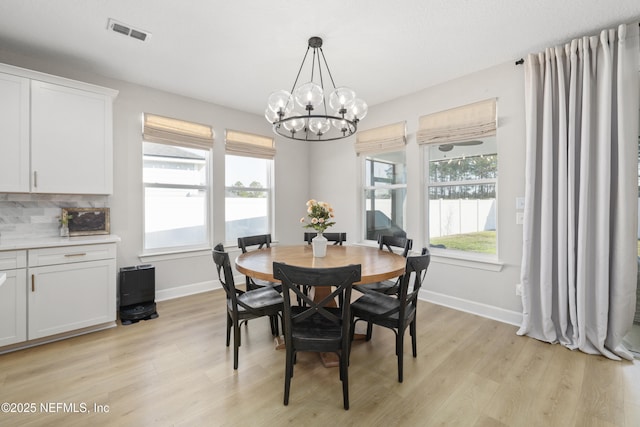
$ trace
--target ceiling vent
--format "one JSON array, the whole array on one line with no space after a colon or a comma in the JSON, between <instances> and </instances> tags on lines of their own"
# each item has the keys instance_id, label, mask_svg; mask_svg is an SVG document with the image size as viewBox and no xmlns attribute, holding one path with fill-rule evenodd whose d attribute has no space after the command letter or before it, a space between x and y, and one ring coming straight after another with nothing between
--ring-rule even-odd
<instances>
[{"instance_id":1,"label":"ceiling vent","mask_svg":"<svg viewBox=\"0 0 640 427\"><path fill-rule=\"evenodd\" d=\"M146 31L134 28L127 24L117 21L113 19L109 19L108 22L107 29L123 35L128 36L141 41L145 41L151 37L151 33Z\"/></svg>"}]
</instances>

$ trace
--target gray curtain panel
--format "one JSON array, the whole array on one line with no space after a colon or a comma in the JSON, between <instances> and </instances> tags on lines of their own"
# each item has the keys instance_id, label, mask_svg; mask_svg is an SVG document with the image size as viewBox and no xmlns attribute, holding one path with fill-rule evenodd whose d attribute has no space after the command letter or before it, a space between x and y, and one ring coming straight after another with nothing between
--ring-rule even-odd
<instances>
[{"instance_id":1,"label":"gray curtain panel","mask_svg":"<svg viewBox=\"0 0 640 427\"><path fill-rule=\"evenodd\" d=\"M523 321L518 333L592 354L601 354L612 359L633 359L621 341L631 327L634 315L637 274L637 212L638 208L637 155L639 105L638 78L639 61L638 22L601 32L599 36L583 37L567 44L529 55L525 63L526 158L526 177L523 248L521 279L523 286Z\"/></svg>"}]
</instances>

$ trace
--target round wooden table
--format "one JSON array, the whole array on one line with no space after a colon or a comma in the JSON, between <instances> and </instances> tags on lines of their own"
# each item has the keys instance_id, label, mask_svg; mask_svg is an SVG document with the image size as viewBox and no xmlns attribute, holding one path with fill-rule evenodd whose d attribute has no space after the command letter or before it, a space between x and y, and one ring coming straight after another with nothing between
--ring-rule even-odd
<instances>
[{"instance_id":1,"label":"round wooden table","mask_svg":"<svg viewBox=\"0 0 640 427\"><path fill-rule=\"evenodd\" d=\"M354 264L361 264L361 280L353 285L372 283L390 279L401 276L405 272L406 259L399 255L375 247L329 245L325 257L317 258L313 256L312 245L297 245L293 246L276 246L250 251L242 254L235 259L236 269L241 273L254 278L275 282L280 282L273 277L273 262L275 261L302 267L320 268L339 267ZM322 362L326 368L338 366L337 357L332 353L321 353ZM315 287L314 300L318 301L329 295L330 291L324 287ZM284 349L284 341L283 337L276 337L276 349Z\"/></svg>"},{"instance_id":2,"label":"round wooden table","mask_svg":"<svg viewBox=\"0 0 640 427\"><path fill-rule=\"evenodd\" d=\"M238 256L235 262L237 270L241 273L251 277L274 282L279 282L273 278L273 262L275 261L302 267L320 268L339 267L351 264L361 264L361 280L354 285L372 283L398 277L404 273L406 259L400 255L376 248L363 246L350 246L328 245L326 257L319 258L313 257L312 245L296 245L294 246L275 246L247 252Z\"/></svg>"}]
</instances>

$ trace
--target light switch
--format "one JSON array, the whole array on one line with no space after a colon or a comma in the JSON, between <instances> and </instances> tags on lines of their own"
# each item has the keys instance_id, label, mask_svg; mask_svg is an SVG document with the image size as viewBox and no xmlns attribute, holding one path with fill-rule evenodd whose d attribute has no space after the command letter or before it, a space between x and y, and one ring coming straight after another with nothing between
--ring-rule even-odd
<instances>
[{"instance_id":1,"label":"light switch","mask_svg":"<svg viewBox=\"0 0 640 427\"><path fill-rule=\"evenodd\" d=\"M516 197L516 209L519 210L524 210L525 206L525 198L523 197Z\"/></svg>"}]
</instances>

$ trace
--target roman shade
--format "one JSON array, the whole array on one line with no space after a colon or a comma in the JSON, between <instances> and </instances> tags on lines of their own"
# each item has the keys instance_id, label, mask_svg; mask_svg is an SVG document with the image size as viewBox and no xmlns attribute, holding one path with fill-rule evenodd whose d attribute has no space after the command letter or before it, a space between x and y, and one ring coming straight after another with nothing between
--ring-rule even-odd
<instances>
[{"instance_id":1,"label":"roman shade","mask_svg":"<svg viewBox=\"0 0 640 427\"><path fill-rule=\"evenodd\" d=\"M403 149L406 143L406 121L400 122L371 129L364 131L357 132L356 138L355 149L357 154L377 152L392 151Z\"/></svg>"},{"instance_id":2,"label":"roman shade","mask_svg":"<svg viewBox=\"0 0 640 427\"><path fill-rule=\"evenodd\" d=\"M422 144L462 142L485 137L495 135L497 126L496 111L496 99L493 98L471 104L423 116L419 120L419 129L417 135L417 143Z\"/></svg>"},{"instance_id":3,"label":"roman shade","mask_svg":"<svg viewBox=\"0 0 640 427\"><path fill-rule=\"evenodd\" d=\"M144 113L143 134L143 138L145 141L157 143L182 146L201 149L211 149L213 145L214 135L213 129L210 126L162 116L146 113Z\"/></svg>"},{"instance_id":4,"label":"roman shade","mask_svg":"<svg viewBox=\"0 0 640 427\"><path fill-rule=\"evenodd\" d=\"M274 138L250 133L227 129L225 139L226 141L225 146L226 154L242 156L255 157L269 159L273 159L276 153L276 150L274 144Z\"/></svg>"}]
</instances>

